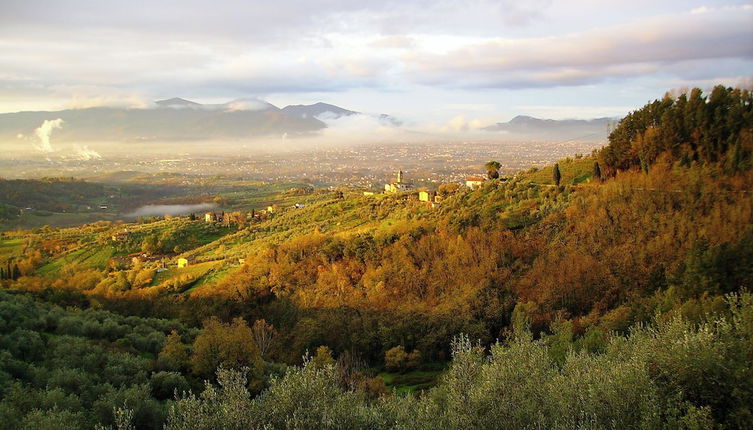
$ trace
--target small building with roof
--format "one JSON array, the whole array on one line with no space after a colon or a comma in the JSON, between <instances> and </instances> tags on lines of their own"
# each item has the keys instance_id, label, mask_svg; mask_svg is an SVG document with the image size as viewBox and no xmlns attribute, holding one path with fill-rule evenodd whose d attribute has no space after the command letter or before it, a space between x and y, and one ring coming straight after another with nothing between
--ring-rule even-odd
<instances>
[{"instance_id":1,"label":"small building with roof","mask_svg":"<svg viewBox=\"0 0 753 430\"><path fill-rule=\"evenodd\" d=\"M465 185L468 187L472 189L476 188L480 186L485 182L486 178L485 178L481 176L476 176L472 177L467 177L466 180Z\"/></svg>"},{"instance_id":2,"label":"small building with roof","mask_svg":"<svg viewBox=\"0 0 753 430\"><path fill-rule=\"evenodd\" d=\"M384 190L385 188L385 193L397 193L413 189L413 185L410 183L404 181L404 174L402 171L398 171L396 181L385 185Z\"/></svg>"}]
</instances>

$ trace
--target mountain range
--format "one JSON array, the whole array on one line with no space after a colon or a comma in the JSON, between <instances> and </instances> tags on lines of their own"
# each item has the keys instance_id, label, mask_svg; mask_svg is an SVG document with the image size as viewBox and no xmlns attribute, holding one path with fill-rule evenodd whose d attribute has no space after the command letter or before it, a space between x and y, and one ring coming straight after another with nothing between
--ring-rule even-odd
<instances>
[{"instance_id":1,"label":"mountain range","mask_svg":"<svg viewBox=\"0 0 753 430\"><path fill-rule=\"evenodd\" d=\"M519 115L507 122L501 122L484 129L491 132L504 132L507 137L519 139L560 140L567 141L571 140L586 141L604 141L607 135L609 126L616 124L616 119L606 117L587 120L579 120L571 119L561 120L541 119L523 115Z\"/></svg>"},{"instance_id":2,"label":"mountain range","mask_svg":"<svg viewBox=\"0 0 753 430\"><path fill-rule=\"evenodd\" d=\"M292 105L281 108L260 99L241 99L221 104L203 104L180 98L155 101L153 108L142 109L111 107L99 107L50 111L23 112L0 114L0 141L11 140L23 135L33 136L35 130L47 120L63 119L63 126L54 132L54 140L63 142L128 141L146 142L153 141L181 141L223 139L236 139L285 134L292 136L312 134L327 127L325 120L337 119L344 116L361 115L361 113L325 103L318 103L310 105Z\"/></svg>"},{"instance_id":3,"label":"mountain range","mask_svg":"<svg viewBox=\"0 0 753 430\"><path fill-rule=\"evenodd\" d=\"M55 111L31 111L0 114L0 142L20 143L24 140L36 142L35 132L45 121L62 120L54 130L54 142L85 144L99 142L177 142L219 140L237 140L268 136L282 136L293 137L314 135L328 127L327 123L340 118L366 114L322 102L308 105L289 105L281 108L261 99L239 99L219 104L203 104L177 97L157 101L149 108L96 107ZM601 141L605 139L610 118L600 118L589 120L549 120L520 115L507 122L501 122L485 128L488 132L497 134L507 140L560 140ZM401 127L403 122L386 114L372 116L381 124L391 127Z\"/></svg>"}]
</instances>

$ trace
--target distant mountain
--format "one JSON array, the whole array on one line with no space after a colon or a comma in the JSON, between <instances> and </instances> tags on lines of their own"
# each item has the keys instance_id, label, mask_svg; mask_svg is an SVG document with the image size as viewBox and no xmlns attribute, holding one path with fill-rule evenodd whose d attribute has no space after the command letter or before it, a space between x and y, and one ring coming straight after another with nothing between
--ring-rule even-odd
<instances>
[{"instance_id":1,"label":"distant mountain","mask_svg":"<svg viewBox=\"0 0 753 430\"><path fill-rule=\"evenodd\" d=\"M156 101L155 103L158 107L165 108L200 108L203 106L201 104L180 98L176 98L169 99Z\"/></svg>"},{"instance_id":2,"label":"distant mountain","mask_svg":"<svg viewBox=\"0 0 753 430\"><path fill-rule=\"evenodd\" d=\"M517 138L543 140L570 140L593 141L602 141L606 139L608 123L616 121L614 119L605 117L588 120L563 120L541 119L529 116L519 115L507 122L501 122L484 129L492 132L505 132L507 136Z\"/></svg>"},{"instance_id":3,"label":"distant mountain","mask_svg":"<svg viewBox=\"0 0 753 430\"><path fill-rule=\"evenodd\" d=\"M0 141L15 141L19 135L32 137L35 130L45 121L59 118L64 121L62 128L55 129L53 140L57 142L83 143L94 142L142 142L204 140L213 139L240 139L253 137L283 135L294 136L311 134L326 128L327 124L319 118L336 118L360 113L325 103L287 106L282 109L261 99L240 99L221 104L203 104L180 98L172 98L156 101L154 108L134 109L110 107L101 107L55 111L25 112L0 114Z\"/></svg>"},{"instance_id":4,"label":"distant mountain","mask_svg":"<svg viewBox=\"0 0 753 430\"><path fill-rule=\"evenodd\" d=\"M379 114L378 119L381 124L386 126L399 127L403 125L402 121L392 116L385 114Z\"/></svg>"},{"instance_id":5,"label":"distant mountain","mask_svg":"<svg viewBox=\"0 0 753 430\"><path fill-rule=\"evenodd\" d=\"M356 115L360 113L329 104L320 102L310 105L290 105L283 108L282 111L291 116L303 118L309 118L324 116L328 115L335 118L346 116Z\"/></svg>"}]
</instances>

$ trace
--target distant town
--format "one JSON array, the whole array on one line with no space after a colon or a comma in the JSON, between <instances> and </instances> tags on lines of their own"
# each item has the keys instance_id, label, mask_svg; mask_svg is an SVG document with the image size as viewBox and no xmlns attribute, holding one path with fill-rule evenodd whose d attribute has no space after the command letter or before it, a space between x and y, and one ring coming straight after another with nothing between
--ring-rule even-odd
<instances>
[{"instance_id":1,"label":"distant town","mask_svg":"<svg viewBox=\"0 0 753 430\"><path fill-rule=\"evenodd\" d=\"M573 141L557 142L542 141L510 142L469 141L461 142L410 143L328 148L318 148L310 151L274 152L223 157L191 156L176 154L158 156L135 154L131 156L105 157L94 162L88 161L5 158L0 159L0 170L5 178L34 178L65 175L104 182L113 178L112 172L135 172L171 174L184 177L185 185L191 185L192 177L203 177L215 175L269 182L306 182L316 186L341 185L370 189L376 192L384 191L384 184L394 181L396 172L401 170L408 175L413 186L431 188L442 183L464 183L467 177L483 175L483 164L490 160L500 161L500 174L509 175L519 171L548 164L564 157L589 153L603 144Z\"/></svg>"}]
</instances>

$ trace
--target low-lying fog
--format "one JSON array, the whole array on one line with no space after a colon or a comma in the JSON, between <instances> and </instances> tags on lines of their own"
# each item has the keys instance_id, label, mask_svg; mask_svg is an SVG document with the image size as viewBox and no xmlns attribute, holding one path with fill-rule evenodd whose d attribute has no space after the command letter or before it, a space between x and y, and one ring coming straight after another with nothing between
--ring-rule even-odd
<instances>
[{"instance_id":1,"label":"low-lying fog","mask_svg":"<svg viewBox=\"0 0 753 430\"><path fill-rule=\"evenodd\" d=\"M200 203L202 204L174 205L145 205L131 212L124 214L125 217L153 216L174 215L183 215L195 212L202 212L212 210L218 206L214 203Z\"/></svg>"}]
</instances>

